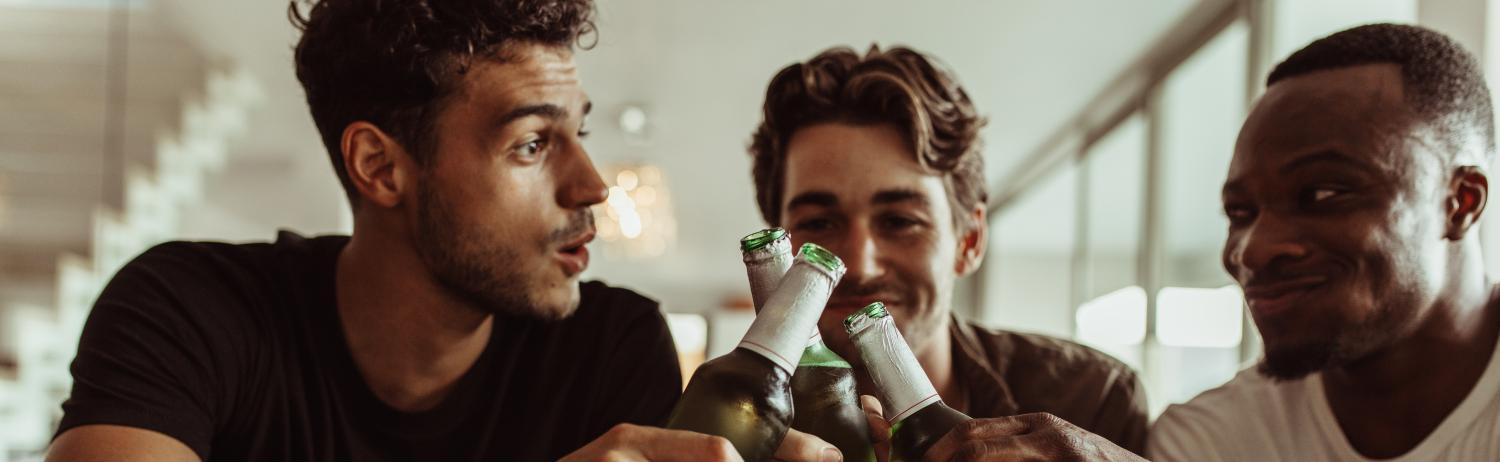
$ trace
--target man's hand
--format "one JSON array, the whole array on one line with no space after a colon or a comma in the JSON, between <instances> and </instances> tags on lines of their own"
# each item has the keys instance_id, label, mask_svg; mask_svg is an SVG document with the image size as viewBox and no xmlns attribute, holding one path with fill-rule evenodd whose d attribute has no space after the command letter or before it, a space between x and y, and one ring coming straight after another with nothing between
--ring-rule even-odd
<instances>
[{"instance_id":1,"label":"man's hand","mask_svg":"<svg viewBox=\"0 0 1500 462\"><path fill-rule=\"evenodd\" d=\"M837 448L815 436L790 428L788 433L774 456L774 460L780 462L841 462L844 458Z\"/></svg>"},{"instance_id":2,"label":"man's hand","mask_svg":"<svg viewBox=\"0 0 1500 462\"><path fill-rule=\"evenodd\" d=\"M968 461L991 460L1022 461L1143 461L1146 460L1116 445L1104 438L1086 431L1050 414L1035 413L1023 415L988 419L977 419L961 424L931 447L925 456L924 461Z\"/></svg>"},{"instance_id":3,"label":"man's hand","mask_svg":"<svg viewBox=\"0 0 1500 462\"><path fill-rule=\"evenodd\" d=\"M860 403L866 417L872 444L878 462L885 462L889 461L891 431L891 424L883 417L883 407L878 398L870 395L860 395Z\"/></svg>"},{"instance_id":4,"label":"man's hand","mask_svg":"<svg viewBox=\"0 0 1500 462\"><path fill-rule=\"evenodd\" d=\"M560 462L583 462L600 461L623 462L690 462L694 461L715 462L741 462L742 458L728 440L721 437L680 430L672 430L626 424L619 424L594 441L563 458ZM790 462L840 462L843 458L832 445L814 436L794 430L790 430L774 456L776 460Z\"/></svg>"},{"instance_id":5,"label":"man's hand","mask_svg":"<svg viewBox=\"0 0 1500 462\"><path fill-rule=\"evenodd\" d=\"M744 462L728 440L721 437L691 432L625 424L618 424L600 437L563 458L558 462L591 462L595 461L622 462L689 462L693 461L716 462Z\"/></svg>"}]
</instances>

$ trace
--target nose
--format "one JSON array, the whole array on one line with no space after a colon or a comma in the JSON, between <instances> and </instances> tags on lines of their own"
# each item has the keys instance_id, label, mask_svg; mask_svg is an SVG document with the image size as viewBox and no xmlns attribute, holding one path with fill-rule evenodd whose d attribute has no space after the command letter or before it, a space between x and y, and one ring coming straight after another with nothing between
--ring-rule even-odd
<instances>
[{"instance_id":1,"label":"nose","mask_svg":"<svg viewBox=\"0 0 1500 462\"><path fill-rule=\"evenodd\" d=\"M608 194L608 189L582 145L577 143L570 143L570 148L557 168L559 185L556 198L559 205L566 209L582 209L604 201Z\"/></svg>"},{"instance_id":2,"label":"nose","mask_svg":"<svg viewBox=\"0 0 1500 462\"><path fill-rule=\"evenodd\" d=\"M1263 214L1243 232L1236 234L1232 233L1226 243L1224 262L1227 271L1243 283L1254 273L1264 271L1272 266L1298 261L1306 257L1309 253L1308 246L1302 242L1297 229L1273 214Z\"/></svg>"},{"instance_id":3,"label":"nose","mask_svg":"<svg viewBox=\"0 0 1500 462\"><path fill-rule=\"evenodd\" d=\"M881 262L881 257L878 243L868 225L861 223L855 223L847 227L842 240L834 251L842 260L846 267L846 272L841 281L857 284L877 279L884 275L885 270Z\"/></svg>"}]
</instances>

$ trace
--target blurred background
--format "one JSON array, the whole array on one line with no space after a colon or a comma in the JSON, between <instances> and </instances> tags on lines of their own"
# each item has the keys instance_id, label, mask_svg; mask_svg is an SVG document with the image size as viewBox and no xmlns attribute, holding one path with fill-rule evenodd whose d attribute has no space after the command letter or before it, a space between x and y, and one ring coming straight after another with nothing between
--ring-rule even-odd
<instances>
[{"instance_id":1,"label":"blurred background","mask_svg":"<svg viewBox=\"0 0 1500 462\"><path fill-rule=\"evenodd\" d=\"M1238 128L1271 65L1315 38L1358 24L1390 21L1425 25L1449 33L1477 54L1492 77L1500 72L1500 0L948 0L919 2L855 0L726 2L678 0L600 0L598 45L577 58L595 107L589 149L611 187L610 199L596 208L601 230L587 276L648 293L667 310L687 370L734 347L752 317L736 239L763 226L755 206L746 150L768 79L780 68L831 46L910 45L951 66L990 123L983 133L992 201L990 254L980 272L961 283L954 310L987 325L1076 339L1117 356L1144 373L1153 413L1224 381L1257 355L1259 343L1236 288L1218 264L1225 225L1217 197ZM0 461L36 459L48 441L71 382L67 370L83 320L100 288L123 262L156 243L172 239L266 241L280 228L307 234L349 233L352 219L293 75L290 46L297 40L281 0L0 0ZM1499 225L1485 224L1482 238L1493 242ZM1500 243L1490 244L1489 261L1500 255Z\"/></svg>"}]
</instances>

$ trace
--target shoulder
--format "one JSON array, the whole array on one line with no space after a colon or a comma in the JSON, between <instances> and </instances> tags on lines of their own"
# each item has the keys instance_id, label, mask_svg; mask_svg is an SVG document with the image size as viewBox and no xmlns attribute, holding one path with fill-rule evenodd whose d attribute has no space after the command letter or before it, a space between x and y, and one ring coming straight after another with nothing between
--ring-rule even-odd
<instances>
[{"instance_id":1,"label":"shoulder","mask_svg":"<svg viewBox=\"0 0 1500 462\"><path fill-rule=\"evenodd\" d=\"M90 316L112 318L123 316L145 320L182 320L194 330L210 330L224 332L251 330L266 323L266 317L274 314L268 307L290 303L289 294L299 290L298 283L313 274L314 261L326 260L336 253L338 240L329 238L304 239L284 232L276 243L167 242L152 247L122 267L112 278L98 297Z\"/></svg>"},{"instance_id":2,"label":"shoulder","mask_svg":"<svg viewBox=\"0 0 1500 462\"><path fill-rule=\"evenodd\" d=\"M586 281L580 283L580 300L578 308L568 320L568 324L578 331L599 334L601 340L615 338L620 335L633 336L641 335L654 336L667 331L665 316L661 313L659 303L655 300L628 289L610 286L600 281Z\"/></svg>"},{"instance_id":3,"label":"shoulder","mask_svg":"<svg viewBox=\"0 0 1500 462\"><path fill-rule=\"evenodd\" d=\"M624 288L610 286L600 281L585 281L580 283L580 303L579 310L582 315L585 310L596 311L607 311L627 316L636 316L659 312L659 302L632 290Z\"/></svg>"},{"instance_id":4,"label":"shoulder","mask_svg":"<svg viewBox=\"0 0 1500 462\"><path fill-rule=\"evenodd\" d=\"M201 283L216 285L245 285L270 282L274 277L306 272L318 262L332 263L348 237L330 236L306 238L291 232L282 231L275 242L235 243L200 241L175 241L159 244L149 249L125 265L115 278L140 278Z\"/></svg>"},{"instance_id":5,"label":"shoulder","mask_svg":"<svg viewBox=\"0 0 1500 462\"><path fill-rule=\"evenodd\" d=\"M965 325L961 327L972 332L978 344L992 364L1001 365L1008 371L1027 371L1031 373L1039 372L1048 377L1087 377L1109 386L1123 386L1136 387L1138 380L1135 372L1126 364L1107 354L1076 342L1046 335L1008 331L980 326L964 321L956 321Z\"/></svg>"},{"instance_id":6,"label":"shoulder","mask_svg":"<svg viewBox=\"0 0 1500 462\"><path fill-rule=\"evenodd\" d=\"M1283 404L1286 400L1285 388L1288 384L1276 382L1263 376L1252 367L1239 372L1230 381L1201 393L1185 403L1170 405L1158 420L1155 429L1171 430L1183 426L1205 426L1211 428L1229 425L1262 413L1256 410Z\"/></svg>"},{"instance_id":7,"label":"shoulder","mask_svg":"<svg viewBox=\"0 0 1500 462\"><path fill-rule=\"evenodd\" d=\"M269 247L267 243L235 244L219 242L173 241L155 245L122 267L121 273L134 272L145 272L162 275L176 275L200 278L211 275L213 270L226 269L233 269L255 260L257 256L265 254Z\"/></svg>"},{"instance_id":8,"label":"shoulder","mask_svg":"<svg viewBox=\"0 0 1500 462\"><path fill-rule=\"evenodd\" d=\"M1220 386L1203 392L1185 403L1170 405L1153 425L1150 435L1151 451L1165 456L1170 454L1189 455L1214 448L1229 449L1265 433L1263 429L1289 406L1303 406L1297 402L1302 382L1276 382L1261 375L1252 367L1241 371L1231 380Z\"/></svg>"},{"instance_id":9,"label":"shoulder","mask_svg":"<svg viewBox=\"0 0 1500 462\"><path fill-rule=\"evenodd\" d=\"M1009 391L1017 413L1047 412L1107 438L1136 452L1143 449L1148 422L1148 411L1145 388L1137 374L1129 366L1107 354L1074 342L1049 336L986 328L964 322L956 331L960 347L968 351L955 352L955 360L970 356L991 374L966 374L973 380L1001 382Z\"/></svg>"},{"instance_id":10,"label":"shoulder","mask_svg":"<svg viewBox=\"0 0 1500 462\"><path fill-rule=\"evenodd\" d=\"M121 304L148 307L162 307L166 305L195 305L203 307L218 307L233 303L233 294L245 292L258 282L254 269L269 249L269 244L232 244L213 242L197 242L175 241L156 245L124 265L110 280L96 303L96 310Z\"/></svg>"},{"instance_id":11,"label":"shoulder","mask_svg":"<svg viewBox=\"0 0 1500 462\"><path fill-rule=\"evenodd\" d=\"M123 279L204 284L218 288L272 283L278 276L291 276L306 272L319 262L331 264L347 238L340 236L305 238L289 232L282 232L276 242L236 243L196 241L175 241L159 244L149 249L125 265L113 279ZM162 289L189 289L196 286L185 284L175 284Z\"/></svg>"}]
</instances>

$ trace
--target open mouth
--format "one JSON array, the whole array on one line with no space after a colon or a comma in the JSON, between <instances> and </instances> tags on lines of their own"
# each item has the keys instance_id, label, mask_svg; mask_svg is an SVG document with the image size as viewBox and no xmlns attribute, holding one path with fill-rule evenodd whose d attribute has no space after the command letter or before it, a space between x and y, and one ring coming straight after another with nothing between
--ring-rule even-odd
<instances>
[{"instance_id":1,"label":"open mouth","mask_svg":"<svg viewBox=\"0 0 1500 462\"><path fill-rule=\"evenodd\" d=\"M594 239L594 232L588 232L578 238L569 241L563 244L556 252L557 257L565 273L570 277L579 274L587 268L589 260L589 252L586 245Z\"/></svg>"}]
</instances>

